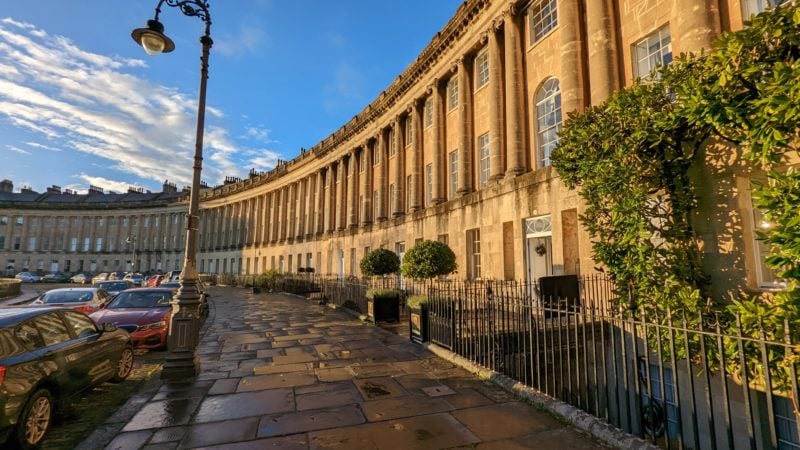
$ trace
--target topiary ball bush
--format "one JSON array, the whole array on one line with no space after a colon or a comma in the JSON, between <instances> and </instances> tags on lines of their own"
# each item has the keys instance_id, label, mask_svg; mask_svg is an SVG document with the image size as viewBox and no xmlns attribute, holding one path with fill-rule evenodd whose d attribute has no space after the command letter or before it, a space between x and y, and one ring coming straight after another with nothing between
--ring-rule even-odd
<instances>
[{"instance_id":1,"label":"topiary ball bush","mask_svg":"<svg viewBox=\"0 0 800 450\"><path fill-rule=\"evenodd\" d=\"M426 240L417 244L408 251L404 256L401 268L401 271L404 276L414 279L426 279L448 274L454 272L457 267L456 258L454 252L445 244L438 241Z\"/></svg>"},{"instance_id":2,"label":"topiary ball bush","mask_svg":"<svg viewBox=\"0 0 800 450\"><path fill-rule=\"evenodd\" d=\"M364 276L384 275L398 272L400 267L400 259L395 253L387 249L375 249L366 254L360 262L360 270Z\"/></svg>"}]
</instances>

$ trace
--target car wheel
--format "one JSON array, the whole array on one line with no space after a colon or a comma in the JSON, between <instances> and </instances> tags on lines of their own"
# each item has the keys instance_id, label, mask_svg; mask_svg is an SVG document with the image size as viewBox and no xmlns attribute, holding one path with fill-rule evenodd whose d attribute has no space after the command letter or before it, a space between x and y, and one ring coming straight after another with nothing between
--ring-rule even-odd
<instances>
[{"instance_id":1,"label":"car wheel","mask_svg":"<svg viewBox=\"0 0 800 450\"><path fill-rule=\"evenodd\" d=\"M126 379L130 374L132 370L134 362L134 354L132 349L130 346L126 346L123 350L119 360L117 370L114 376L111 381L117 383L122 381Z\"/></svg>"},{"instance_id":2,"label":"car wheel","mask_svg":"<svg viewBox=\"0 0 800 450\"><path fill-rule=\"evenodd\" d=\"M40 389L33 394L26 404L17 426L17 439L21 449L30 449L37 448L43 439L51 424L53 416L53 400L48 390L44 389Z\"/></svg>"}]
</instances>

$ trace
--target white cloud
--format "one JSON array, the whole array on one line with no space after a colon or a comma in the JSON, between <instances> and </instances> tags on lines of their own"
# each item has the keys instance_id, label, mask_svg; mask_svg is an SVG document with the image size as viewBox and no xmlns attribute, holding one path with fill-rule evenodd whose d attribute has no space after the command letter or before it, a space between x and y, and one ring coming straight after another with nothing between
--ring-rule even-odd
<instances>
[{"instance_id":1,"label":"white cloud","mask_svg":"<svg viewBox=\"0 0 800 450\"><path fill-rule=\"evenodd\" d=\"M31 147L38 148L51 151L54 152L61 152L62 150L58 148L53 147L36 142L32 142L28 141L22 143Z\"/></svg>"},{"instance_id":2,"label":"white cloud","mask_svg":"<svg viewBox=\"0 0 800 450\"><path fill-rule=\"evenodd\" d=\"M159 85L126 71L146 66L142 60L96 54L82 49L63 36L52 36L33 25L7 18L0 20L0 119L57 144L60 149L87 153L102 159L102 168L161 183L165 178L182 185L191 183L194 148L197 99L170 86ZM226 116L222 110L208 105L204 152L203 178L217 184L227 175L244 175L258 150L244 147L230 138L228 130L213 123ZM264 43L265 34L259 30L243 27L239 37L243 48L252 51ZM80 178L88 182L90 177L105 183L93 183L108 189L125 190L128 184L82 174ZM264 126L245 131L252 138L266 140L269 132ZM24 144L34 148L59 151L56 147L28 139ZM277 154L263 149L262 167Z\"/></svg>"},{"instance_id":3,"label":"white cloud","mask_svg":"<svg viewBox=\"0 0 800 450\"><path fill-rule=\"evenodd\" d=\"M249 126L245 128L245 134L241 137L253 139L261 142L265 144L275 143L276 141L272 140L270 137L271 130L266 128L262 126Z\"/></svg>"},{"instance_id":4,"label":"white cloud","mask_svg":"<svg viewBox=\"0 0 800 450\"><path fill-rule=\"evenodd\" d=\"M82 173L77 176L88 184L102 188L105 190L120 192L127 192L128 187L132 185L131 183L127 182L111 180L103 177L96 176L92 176Z\"/></svg>"},{"instance_id":5,"label":"white cloud","mask_svg":"<svg viewBox=\"0 0 800 450\"><path fill-rule=\"evenodd\" d=\"M7 144L6 149L13 152L25 155L30 155L31 153L18 147L12 145L8 145Z\"/></svg>"}]
</instances>

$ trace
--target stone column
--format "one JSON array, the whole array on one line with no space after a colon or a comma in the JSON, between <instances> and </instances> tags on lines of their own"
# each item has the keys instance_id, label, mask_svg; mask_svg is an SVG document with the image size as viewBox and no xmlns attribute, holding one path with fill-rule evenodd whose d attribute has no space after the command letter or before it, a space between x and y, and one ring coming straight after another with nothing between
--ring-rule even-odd
<instances>
[{"instance_id":1,"label":"stone column","mask_svg":"<svg viewBox=\"0 0 800 450\"><path fill-rule=\"evenodd\" d=\"M373 213L372 209L373 187L373 173L372 150L368 139L362 146L362 151L364 154L364 176L361 178L362 182L362 186L361 191L363 196L362 201L361 225L364 226L372 223L372 217Z\"/></svg>"},{"instance_id":2,"label":"stone column","mask_svg":"<svg viewBox=\"0 0 800 450\"><path fill-rule=\"evenodd\" d=\"M326 225L326 231L331 232L336 231L337 205L337 187L336 183L338 166L334 165L337 163L333 163L329 166L328 173L328 209L328 222Z\"/></svg>"},{"instance_id":3,"label":"stone column","mask_svg":"<svg viewBox=\"0 0 800 450\"><path fill-rule=\"evenodd\" d=\"M298 182L294 182L289 185L288 190L287 227L286 236L288 240L293 240L295 236L295 229L297 224L296 220L297 210Z\"/></svg>"},{"instance_id":4,"label":"stone column","mask_svg":"<svg viewBox=\"0 0 800 450\"><path fill-rule=\"evenodd\" d=\"M440 79L434 78L432 86L428 89L431 96L432 119L431 134L432 176L431 184L432 188L431 198L434 205L446 201L446 190L443 190L442 176L447 164L442 162L446 160L446 153L442 148L442 139L444 124L442 110L443 106L443 102Z\"/></svg>"},{"instance_id":5,"label":"stone column","mask_svg":"<svg viewBox=\"0 0 800 450\"><path fill-rule=\"evenodd\" d=\"M272 215L271 225L270 230L271 228L271 242L274 243L278 241L278 228L279 220L280 198L280 190L276 190L271 193L272 198L271 201L271 217Z\"/></svg>"},{"instance_id":6,"label":"stone column","mask_svg":"<svg viewBox=\"0 0 800 450\"><path fill-rule=\"evenodd\" d=\"M337 187L336 198L337 206L336 229L341 230L345 229L347 221L347 170L347 164L346 157L342 157L338 162L337 173Z\"/></svg>"},{"instance_id":7,"label":"stone column","mask_svg":"<svg viewBox=\"0 0 800 450\"><path fill-rule=\"evenodd\" d=\"M299 190L298 188L297 213L297 226L295 232L296 239L302 239L305 233L305 219L306 211L307 189L307 178L304 178L298 181Z\"/></svg>"},{"instance_id":8,"label":"stone column","mask_svg":"<svg viewBox=\"0 0 800 450\"><path fill-rule=\"evenodd\" d=\"M472 122L471 99L472 96L470 78L468 72L469 67L466 57L461 57L458 61L457 69L458 91L458 153L459 157L458 184L457 194L462 195L468 194L473 191L472 178L472 158L473 156L471 135L472 131Z\"/></svg>"},{"instance_id":9,"label":"stone column","mask_svg":"<svg viewBox=\"0 0 800 450\"><path fill-rule=\"evenodd\" d=\"M316 174L313 174L307 177L307 190L306 209L305 213L306 215L304 232L308 240L315 232L314 223L316 208L314 203L316 194Z\"/></svg>"},{"instance_id":10,"label":"stone column","mask_svg":"<svg viewBox=\"0 0 800 450\"><path fill-rule=\"evenodd\" d=\"M356 228L358 225L358 211L359 203L358 199L359 175L359 162L356 151L352 150L349 154L349 168L348 166L349 177L347 185L348 201L348 219L347 224L348 228Z\"/></svg>"},{"instance_id":11,"label":"stone column","mask_svg":"<svg viewBox=\"0 0 800 450\"><path fill-rule=\"evenodd\" d=\"M289 218L289 206L290 202L289 193L289 186L286 186L281 189L280 214L281 212L279 238L281 242L285 241L287 239L287 235Z\"/></svg>"},{"instance_id":12,"label":"stone column","mask_svg":"<svg viewBox=\"0 0 800 450\"><path fill-rule=\"evenodd\" d=\"M316 233L321 235L324 231L324 218L325 200L324 195L325 173L326 168L322 168L317 174L317 193L315 201L316 221Z\"/></svg>"},{"instance_id":13,"label":"stone column","mask_svg":"<svg viewBox=\"0 0 800 450\"><path fill-rule=\"evenodd\" d=\"M379 171L379 175L377 188L378 194L378 216L375 221L381 222L387 220L387 202L386 195L388 188L388 134L385 130L381 130L378 136L378 153L380 154Z\"/></svg>"},{"instance_id":14,"label":"stone column","mask_svg":"<svg viewBox=\"0 0 800 450\"><path fill-rule=\"evenodd\" d=\"M503 136L503 76L501 51L497 36L496 23L492 23L488 32L488 48L487 53L489 69L489 180L496 180L503 177L504 173Z\"/></svg>"},{"instance_id":15,"label":"stone column","mask_svg":"<svg viewBox=\"0 0 800 450\"><path fill-rule=\"evenodd\" d=\"M395 174L395 194L394 203L391 208L393 217L404 215L404 201L405 191L404 187L406 183L405 176L405 144L404 139L405 133L402 125L403 120L400 116L396 116L394 124L394 139L396 151Z\"/></svg>"},{"instance_id":16,"label":"stone column","mask_svg":"<svg viewBox=\"0 0 800 450\"><path fill-rule=\"evenodd\" d=\"M423 208L420 193L420 184L421 165L423 150L423 121L422 119L423 109L421 105L425 104L415 99L412 105L411 117L413 132L413 138L410 149L411 153L411 183L408 187L409 191L410 204L406 207L412 212L417 211Z\"/></svg>"},{"instance_id":17,"label":"stone column","mask_svg":"<svg viewBox=\"0 0 800 450\"><path fill-rule=\"evenodd\" d=\"M515 176L525 172L525 134L524 130L526 103L526 95L524 89L523 54L522 36L520 20L525 20L517 17L518 11L512 6L508 10L504 20L505 81L506 156L507 176Z\"/></svg>"},{"instance_id":18,"label":"stone column","mask_svg":"<svg viewBox=\"0 0 800 450\"><path fill-rule=\"evenodd\" d=\"M562 104L562 114L565 119L568 113L575 111L581 112L585 106L583 76L583 60L580 30L579 0L560 0L558 8L558 19L559 23L561 70L559 81L560 85Z\"/></svg>"},{"instance_id":19,"label":"stone column","mask_svg":"<svg viewBox=\"0 0 800 450\"><path fill-rule=\"evenodd\" d=\"M671 26L670 34L671 34L673 54L687 53L691 52L698 53L701 49L710 47L714 38L719 35L721 27L718 0L673 0L670 22Z\"/></svg>"},{"instance_id":20,"label":"stone column","mask_svg":"<svg viewBox=\"0 0 800 450\"><path fill-rule=\"evenodd\" d=\"M586 21L588 45L588 59L590 78L590 97L591 105L598 105L607 99L619 86L618 52L616 44L616 29L614 21L612 0L594 0L586 3Z\"/></svg>"}]
</instances>

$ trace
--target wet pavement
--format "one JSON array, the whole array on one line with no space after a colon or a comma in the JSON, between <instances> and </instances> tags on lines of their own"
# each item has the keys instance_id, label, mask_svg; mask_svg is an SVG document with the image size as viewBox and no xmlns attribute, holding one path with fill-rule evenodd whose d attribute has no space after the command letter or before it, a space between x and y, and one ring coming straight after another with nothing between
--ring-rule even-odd
<instances>
[{"instance_id":1,"label":"wet pavement","mask_svg":"<svg viewBox=\"0 0 800 450\"><path fill-rule=\"evenodd\" d=\"M481 380L398 335L357 321L343 311L331 309L301 298L280 294L252 294L244 289L211 287L212 312L199 348L203 373L190 383L160 384L146 392L107 449L165 449L188 448L240 449L434 449L461 447L484 449L579 449L604 447L600 443L550 415L521 402L495 385Z\"/></svg>"}]
</instances>

